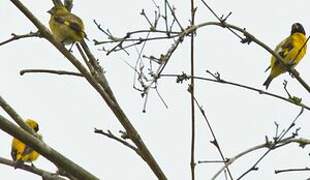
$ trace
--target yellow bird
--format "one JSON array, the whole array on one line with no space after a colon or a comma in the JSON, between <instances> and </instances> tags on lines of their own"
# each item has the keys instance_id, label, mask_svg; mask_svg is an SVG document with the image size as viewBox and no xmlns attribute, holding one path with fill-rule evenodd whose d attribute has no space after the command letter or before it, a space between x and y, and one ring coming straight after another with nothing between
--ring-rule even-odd
<instances>
[{"instance_id":1,"label":"yellow bird","mask_svg":"<svg viewBox=\"0 0 310 180\"><path fill-rule=\"evenodd\" d=\"M47 12L52 15L51 16L49 21L49 25L52 32L55 38L62 43L66 45L76 43L74 42L79 42L84 38L86 38L86 34L84 30L84 25L81 19L77 16L68 11L65 6L55 6L48 11Z\"/></svg>"},{"instance_id":2,"label":"yellow bird","mask_svg":"<svg viewBox=\"0 0 310 180\"><path fill-rule=\"evenodd\" d=\"M16 161L16 165L15 168L20 164L24 163L25 162L31 162L35 160L39 157L39 153L38 153L28 146L16 138L13 138L11 148L11 155L13 160ZM26 124L36 132L38 132L39 128L39 126L37 122L31 119L27 119L25 122ZM40 135L38 136L41 138L42 138Z\"/></svg>"},{"instance_id":3,"label":"yellow bird","mask_svg":"<svg viewBox=\"0 0 310 180\"><path fill-rule=\"evenodd\" d=\"M294 23L291 28L291 32L290 36L285 39L278 45L276 47L274 51L278 54L283 58L285 64L291 67L295 67L300 61L304 56L306 53L307 45L306 47L306 42L307 40L305 31L303 27L300 23ZM265 73L268 69L272 68L270 74L266 80L263 84L267 90L271 82L274 78L287 71L273 55L271 59L271 64L265 71Z\"/></svg>"}]
</instances>

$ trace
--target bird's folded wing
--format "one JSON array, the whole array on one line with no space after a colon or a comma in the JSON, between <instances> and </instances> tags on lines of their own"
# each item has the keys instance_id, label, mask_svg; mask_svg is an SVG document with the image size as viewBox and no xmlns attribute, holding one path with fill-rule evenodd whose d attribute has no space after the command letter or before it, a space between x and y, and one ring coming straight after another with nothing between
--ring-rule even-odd
<instances>
[{"instance_id":1,"label":"bird's folded wing","mask_svg":"<svg viewBox=\"0 0 310 180\"><path fill-rule=\"evenodd\" d=\"M286 58L290 51L294 48L293 44L292 39L293 38L289 37L284 40L276 47L275 52L279 54L282 58L286 60L285 58Z\"/></svg>"},{"instance_id":2,"label":"bird's folded wing","mask_svg":"<svg viewBox=\"0 0 310 180\"><path fill-rule=\"evenodd\" d=\"M28 155L29 154L33 152L33 149L31 147L27 146L26 146L22 154L22 156Z\"/></svg>"}]
</instances>

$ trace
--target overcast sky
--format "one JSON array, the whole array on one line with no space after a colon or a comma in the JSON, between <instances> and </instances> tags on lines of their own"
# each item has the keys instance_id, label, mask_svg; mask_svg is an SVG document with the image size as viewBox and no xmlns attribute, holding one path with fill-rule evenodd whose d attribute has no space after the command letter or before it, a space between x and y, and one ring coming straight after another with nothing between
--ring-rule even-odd
<instances>
[{"instance_id":1,"label":"overcast sky","mask_svg":"<svg viewBox=\"0 0 310 180\"><path fill-rule=\"evenodd\" d=\"M157 179L142 159L129 149L110 139L93 133L94 128L108 129L116 133L123 129L111 111L91 86L83 78L45 74L31 74L20 77L19 70L30 68L43 68L75 71L74 67L50 44L44 39L33 38L16 41L0 47L0 95L9 102L22 117L36 119L40 125L40 130L45 142L101 179L124 179L128 180ZM130 56L121 51L107 56L89 41L92 51L100 61L112 88L120 104L169 179L190 179L190 96L187 90L187 83L176 84L174 78L163 78L159 80L158 88L169 108L165 108L154 90L150 94L146 113L142 113L143 103L140 93L132 88L133 78L133 71L124 61L134 65L137 58L136 48L129 50ZM208 82L197 81L196 88L197 99L203 107L214 129L225 156L229 158L251 147L263 143L266 135L271 138L275 133L275 121L279 123L281 128L286 128L299 112L300 108L274 98L239 88ZM198 30L195 42L196 61L195 66L197 75L209 77L204 71L220 72L222 78L263 89L262 84L268 76L264 71L270 63L270 54L255 44L245 45L240 43L238 39L226 29L215 27L205 27ZM303 24L306 32L310 32L310 0L288 1L255 1L241 0L229 1L219 0L208 2L219 15L233 12L227 22L243 27L272 48L289 34L292 23L299 22ZM102 40L106 38L94 25L93 18L101 23L104 28L108 28L116 36L123 36L129 31L149 28L147 22L139 13L143 9L152 17L154 8L152 0L79 1L75 0L73 12L83 19L88 37L92 39ZM310 177L308 172L273 174L275 169L298 168L309 166L309 147L302 149L294 143L270 153L259 165L259 171L250 173L243 179L277 179L282 180L305 179ZM0 1L0 19L1 25L0 42L8 39L11 33L22 34L37 30L10 1ZM220 160L217 149L210 143L212 137L199 111L197 111L197 119L196 160ZM173 73L190 72L190 40L186 39L172 57L163 73ZM267 91L286 96L282 83L284 79L288 80L288 88L293 95L301 97L304 103L310 105L309 95L296 80L285 74L274 80ZM47 26L50 14L46 13L52 6L52 1L24 1L25 5ZM38 180L42 178L27 172L0 164L0 179L13 180L21 179ZM251 153L234 163L230 169L236 179L255 162L265 150L260 150L255 153ZM188 26L190 15L190 0L186 1L170 1L176 8L176 13L184 27ZM196 166L197 180L210 179L223 164L201 164ZM158 57L170 47L172 40L146 45L144 54ZM301 127L299 133L301 137L310 138L310 129L309 112L305 111L297 122L296 127ZM0 130L0 156L10 158L11 137ZM197 23L216 21L210 12L197 0ZM306 82L310 83L310 56L306 55L297 68ZM55 172L55 166L41 156L34 164L40 168ZM156 1L159 5L163 5L163 1ZM2 115L7 115L1 110ZM222 175L219 179L225 179Z\"/></svg>"}]
</instances>

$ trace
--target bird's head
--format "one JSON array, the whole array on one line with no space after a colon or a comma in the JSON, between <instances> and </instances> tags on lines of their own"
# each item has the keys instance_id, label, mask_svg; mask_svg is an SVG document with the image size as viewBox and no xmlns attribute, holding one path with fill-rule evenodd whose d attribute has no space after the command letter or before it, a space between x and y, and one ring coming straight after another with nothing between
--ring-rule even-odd
<instances>
[{"instance_id":1,"label":"bird's head","mask_svg":"<svg viewBox=\"0 0 310 180\"><path fill-rule=\"evenodd\" d=\"M294 23L291 28L291 34L297 33L301 33L305 35L306 34L304 29L302 25L299 23Z\"/></svg>"},{"instance_id":2,"label":"bird's head","mask_svg":"<svg viewBox=\"0 0 310 180\"><path fill-rule=\"evenodd\" d=\"M25 122L26 124L36 132L40 131L39 130L39 126L38 123L34 120L31 119L27 119Z\"/></svg>"},{"instance_id":3,"label":"bird's head","mask_svg":"<svg viewBox=\"0 0 310 180\"><path fill-rule=\"evenodd\" d=\"M67 11L66 7L62 6L54 6L54 7L47 11L47 13L51 14L52 15L59 15L68 13L68 9Z\"/></svg>"}]
</instances>

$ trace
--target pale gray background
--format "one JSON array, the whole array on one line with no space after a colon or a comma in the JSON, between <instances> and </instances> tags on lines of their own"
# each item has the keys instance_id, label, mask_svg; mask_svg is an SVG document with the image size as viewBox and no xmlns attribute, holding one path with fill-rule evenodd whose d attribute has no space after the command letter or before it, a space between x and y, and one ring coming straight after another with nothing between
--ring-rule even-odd
<instances>
[{"instance_id":1,"label":"pale gray background","mask_svg":"<svg viewBox=\"0 0 310 180\"><path fill-rule=\"evenodd\" d=\"M157 179L144 162L132 151L114 141L93 133L93 128L109 129L116 133L122 128L112 113L94 90L82 78L41 74L19 76L19 70L26 68L44 68L74 70L73 66L54 48L44 39L31 38L17 41L0 47L0 94L25 118L31 117L39 121L41 131L47 143L100 178L107 179L124 179L128 180ZM190 97L186 90L187 84L175 84L175 78L160 79L159 88L161 94L168 104L170 109L165 109L154 92L151 93L146 114L141 113L143 102L139 93L132 89L133 72L122 60L135 64L136 54L134 48L129 56L123 53L106 56L103 52L97 51L98 47L91 48L104 67L111 86L124 110L137 129L169 179L190 179L189 161L190 157ZM274 121L279 122L282 128L286 127L301 109L282 101L238 88L206 82L197 82L197 98L204 107L226 156L230 157L252 146L263 143L265 135L273 136L275 131ZM268 74L263 72L269 63L270 55L256 44L246 45L240 44L238 39L226 30L215 27L208 27L198 30L196 38L196 74L205 76L204 70L218 71L226 79L261 88ZM289 1L252 1L244 0L226 1L222 0L208 2L220 15L232 11L233 13L228 22L244 27L264 42L273 47L289 34L291 23L300 22L304 25L306 32L310 32L310 19L309 10L310 4L309 0ZM116 35L122 36L128 31L147 28L146 21L138 14L143 7L148 14L154 15L152 1L140 0L124 1L120 0L108 1L76 1L73 11L84 20L89 38L103 39L103 34L98 31L92 21L95 18ZM259 166L259 171L250 173L245 179L268 179L295 180L310 178L310 173L289 173L274 175L274 169L304 167L309 165L309 148L302 149L294 144L272 152ZM23 34L37 29L8 1L0 1L0 18L1 26L0 41L6 40L12 33ZM212 139L200 114L197 112L197 135L196 160L209 160L220 159L216 149L208 142ZM173 56L164 72L168 73L189 72L189 42L187 38ZM273 81L269 91L286 96L281 84L285 78L289 81L289 88L294 95L302 97L305 104L310 104L309 95L297 81L286 74ZM51 1L24 1L28 8L46 25L50 16L45 12L52 7ZM11 180L23 179L38 180L42 178L20 170L15 170L11 167L0 165L0 179ZM265 150L245 156L231 167L232 174L237 177L247 169ZM186 26L190 17L190 0L186 1L170 1L175 5L182 24ZM208 179L223 165L205 164L196 166L197 180ZM9 158L11 137L0 130L0 156ZM156 43L152 46L148 44L145 54L157 56L165 52L170 45L169 43ZM306 111L296 125L302 127L300 135L310 139L310 130L309 113ZM297 68L305 80L310 84L310 61L307 54ZM198 0L197 23L216 20ZM56 168L41 156L34 164L38 167L52 171Z\"/></svg>"}]
</instances>

